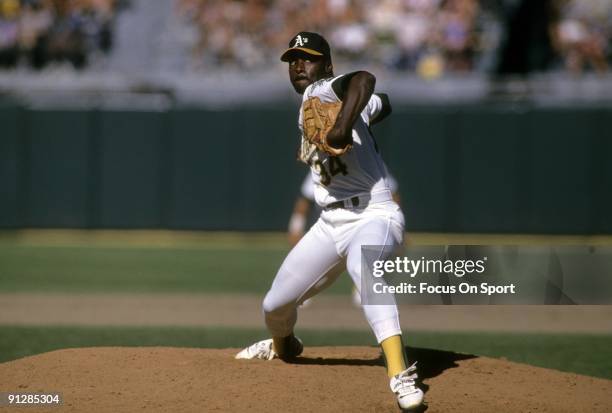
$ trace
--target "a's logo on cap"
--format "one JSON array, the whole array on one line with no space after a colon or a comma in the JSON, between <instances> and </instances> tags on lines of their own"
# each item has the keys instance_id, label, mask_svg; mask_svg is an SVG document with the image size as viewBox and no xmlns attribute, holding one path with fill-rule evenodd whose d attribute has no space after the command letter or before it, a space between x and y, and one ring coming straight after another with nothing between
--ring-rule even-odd
<instances>
[{"instance_id":1,"label":"a's logo on cap","mask_svg":"<svg viewBox=\"0 0 612 413\"><path fill-rule=\"evenodd\" d=\"M297 35L295 40L295 44L293 46L294 48L300 46L298 47L303 47L305 43L308 43L308 38L306 37L302 37L301 35Z\"/></svg>"}]
</instances>

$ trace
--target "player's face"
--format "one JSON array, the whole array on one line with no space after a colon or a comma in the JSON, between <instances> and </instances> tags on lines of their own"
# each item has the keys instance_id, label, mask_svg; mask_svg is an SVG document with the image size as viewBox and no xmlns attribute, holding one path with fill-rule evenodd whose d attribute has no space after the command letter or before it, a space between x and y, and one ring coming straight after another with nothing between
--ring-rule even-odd
<instances>
[{"instance_id":1,"label":"player's face","mask_svg":"<svg viewBox=\"0 0 612 413\"><path fill-rule=\"evenodd\" d=\"M300 54L294 56L289 62L289 73L290 81L297 93L303 94L307 86L322 78L324 78L326 74L326 61L318 57L305 54Z\"/></svg>"}]
</instances>

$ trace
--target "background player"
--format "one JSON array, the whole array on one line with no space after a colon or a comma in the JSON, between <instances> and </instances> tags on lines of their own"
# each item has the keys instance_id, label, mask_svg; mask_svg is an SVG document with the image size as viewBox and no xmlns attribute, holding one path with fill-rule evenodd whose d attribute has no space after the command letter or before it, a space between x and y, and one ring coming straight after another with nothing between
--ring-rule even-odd
<instances>
[{"instance_id":1,"label":"background player","mask_svg":"<svg viewBox=\"0 0 612 413\"><path fill-rule=\"evenodd\" d=\"M327 150L342 154L335 157L305 139L303 110L301 110L299 124L302 131L302 143L299 155L300 159L310 165L315 187L315 200L323 209L319 219L290 252L280 267L263 303L266 325L273 339L260 341L238 353L237 358L271 359L277 357L287 361L301 355L303 344L294 334L298 306L305 300L323 290L346 268L356 287L361 289L361 245L380 246L380 259L388 257L403 242L404 220L401 210L392 198L387 177L387 171L369 127L372 120L391 110L389 101L373 94L376 79L372 74L362 71L334 77L330 49L325 39L316 33L300 32L291 41L281 60L289 63L289 78L296 92L303 95L302 108L319 102L328 103L341 102L341 108L333 127L326 135ZM404 409L421 406L424 393L415 385L416 365L407 367L396 304L388 305L362 305L363 311L385 356L391 389L396 395L399 406Z\"/></svg>"}]
</instances>

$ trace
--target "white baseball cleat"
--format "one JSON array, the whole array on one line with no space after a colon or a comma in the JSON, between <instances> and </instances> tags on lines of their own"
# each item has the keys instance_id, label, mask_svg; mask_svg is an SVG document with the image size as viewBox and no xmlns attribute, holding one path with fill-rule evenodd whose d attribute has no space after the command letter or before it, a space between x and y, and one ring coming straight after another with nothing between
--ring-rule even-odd
<instances>
[{"instance_id":1,"label":"white baseball cleat","mask_svg":"<svg viewBox=\"0 0 612 413\"><path fill-rule=\"evenodd\" d=\"M423 391L417 387L415 381L417 378L416 367L416 362L405 370L390 379L390 389L396 394L399 407L403 410L409 410L420 406L422 403L424 395Z\"/></svg>"},{"instance_id":2,"label":"white baseball cleat","mask_svg":"<svg viewBox=\"0 0 612 413\"><path fill-rule=\"evenodd\" d=\"M239 352L235 357L237 359L257 359L270 360L274 359L278 357L277 353L273 349L273 339L267 339L255 343Z\"/></svg>"}]
</instances>

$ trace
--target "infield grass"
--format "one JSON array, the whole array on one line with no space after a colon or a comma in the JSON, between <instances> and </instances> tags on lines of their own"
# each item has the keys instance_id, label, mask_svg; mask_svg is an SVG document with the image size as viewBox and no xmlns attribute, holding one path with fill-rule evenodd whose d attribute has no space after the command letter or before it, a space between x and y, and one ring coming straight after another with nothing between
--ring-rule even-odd
<instances>
[{"instance_id":1,"label":"infield grass","mask_svg":"<svg viewBox=\"0 0 612 413\"><path fill-rule=\"evenodd\" d=\"M277 270L289 250L283 243L263 247L259 245L228 245L224 246L206 245L195 247L117 247L99 246L13 245L0 243L0 292L156 292L171 293L182 292L205 293L218 292L263 294L267 291ZM342 276L327 290L331 293L349 293L351 282L348 276Z\"/></svg>"},{"instance_id":2,"label":"infield grass","mask_svg":"<svg viewBox=\"0 0 612 413\"><path fill-rule=\"evenodd\" d=\"M284 233L243 233L137 230L124 231L102 230L0 230L0 292L192 292L201 293L210 292L265 293L289 249ZM424 245L467 244L504 244L612 245L612 237L459 234L411 234L408 241ZM348 276L341 276L328 292L334 294L349 294L351 283Z\"/></svg>"}]
</instances>

